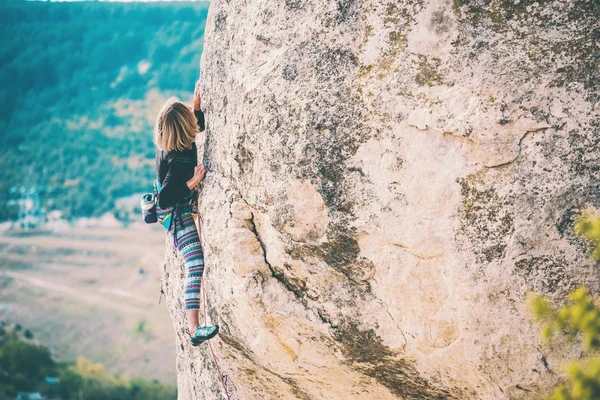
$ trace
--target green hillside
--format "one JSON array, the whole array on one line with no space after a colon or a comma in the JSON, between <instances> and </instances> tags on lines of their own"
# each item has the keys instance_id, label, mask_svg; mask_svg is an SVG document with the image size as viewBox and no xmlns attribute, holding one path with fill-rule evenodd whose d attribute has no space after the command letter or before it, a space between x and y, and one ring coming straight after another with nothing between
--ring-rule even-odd
<instances>
[{"instance_id":1,"label":"green hillside","mask_svg":"<svg viewBox=\"0 0 600 400\"><path fill-rule=\"evenodd\" d=\"M173 94L188 101L198 75L208 3L114 3L100 2L55 3L19 2L0 2L0 138L0 221L17 219L27 197L31 208L28 213L43 217L56 209L66 218L97 216L113 210L116 199L147 190L154 175L153 157L154 149L151 139L153 120L163 101Z\"/></svg>"},{"instance_id":2,"label":"green hillside","mask_svg":"<svg viewBox=\"0 0 600 400\"><path fill-rule=\"evenodd\" d=\"M19 392L36 392L47 398L70 400L81 399L85 393L85 399L96 400L164 400L176 398L176 390L173 386L160 384L159 381L139 378L124 378L107 373L102 366L81 357L75 362L59 362L54 360L48 348L26 339L32 335L27 329L21 337L21 326L12 327L1 324L0 329L0 363L1 367L0 382L0 398L7 399L15 399Z\"/></svg>"}]
</instances>

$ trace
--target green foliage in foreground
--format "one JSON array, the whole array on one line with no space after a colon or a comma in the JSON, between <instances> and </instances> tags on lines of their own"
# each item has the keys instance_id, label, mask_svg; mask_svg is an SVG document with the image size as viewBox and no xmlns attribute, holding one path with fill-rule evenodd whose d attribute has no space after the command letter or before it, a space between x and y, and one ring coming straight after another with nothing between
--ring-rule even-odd
<instances>
[{"instance_id":1,"label":"green foliage in foreground","mask_svg":"<svg viewBox=\"0 0 600 400\"><path fill-rule=\"evenodd\" d=\"M19 1L0 2L0 180L0 221L17 219L28 195L37 217L55 210L62 212L64 218L93 217L114 210L116 199L147 191L154 175L152 133L153 120L165 99L175 94L188 102L198 76L207 13L209 3L174 2L168 3L55 2Z\"/></svg>"},{"instance_id":2,"label":"green foliage in foreground","mask_svg":"<svg viewBox=\"0 0 600 400\"><path fill-rule=\"evenodd\" d=\"M555 308L546 298L541 296L533 298L531 302L533 313L536 319L544 323L542 334L544 339L548 340L555 335L565 334L569 340L581 339L583 348L591 355L583 359L572 361L566 366L567 379L565 383L556 388L551 398L553 400L596 400L600 398L600 307L590 297L584 288L579 288L569 295L568 303L560 309Z\"/></svg>"},{"instance_id":3,"label":"green foliage in foreground","mask_svg":"<svg viewBox=\"0 0 600 400\"><path fill-rule=\"evenodd\" d=\"M51 356L47 348L20 339L14 331L5 331L0 337L0 398L14 398L18 392L40 391L42 394L67 400L78 400L81 393L86 400L164 400L176 398L176 391L174 387L163 385L156 381L152 381L136 378L128 379L108 374L101 365L93 363L83 358L79 358L76 362L56 362ZM45 377L56 377L60 380L59 384L45 384Z\"/></svg>"},{"instance_id":4,"label":"green foliage in foreground","mask_svg":"<svg viewBox=\"0 0 600 400\"><path fill-rule=\"evenodd\" d=\"M593 248L592 257L596 260L600 260L600 218L592 212L584 212L576 221L574 229L576 233L584 238L589 241L593 243Z\"/></svg>"}]
</instances>

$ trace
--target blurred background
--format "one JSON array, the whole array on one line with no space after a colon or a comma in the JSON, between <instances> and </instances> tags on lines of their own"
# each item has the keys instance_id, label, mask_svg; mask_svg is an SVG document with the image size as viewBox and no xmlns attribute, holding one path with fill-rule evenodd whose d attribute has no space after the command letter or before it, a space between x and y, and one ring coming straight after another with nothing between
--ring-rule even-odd
<instances>
[{"instance_id":1,"label":"blurred background","mask_svg":"<svg viewBox=\"0 0 600 400\"><path fill-rule=\"evenodd\" d=\"M209 2L69 2L7 1L0 3L0 398L95 399L175 399L175 350L172 324L165 305L159 302L165 234L161 227L141 224L139 197L150 190L155 175L152 136L153 121L164 100L173 95L190 102L198 75Z\"/></svg>"}]
</instances>

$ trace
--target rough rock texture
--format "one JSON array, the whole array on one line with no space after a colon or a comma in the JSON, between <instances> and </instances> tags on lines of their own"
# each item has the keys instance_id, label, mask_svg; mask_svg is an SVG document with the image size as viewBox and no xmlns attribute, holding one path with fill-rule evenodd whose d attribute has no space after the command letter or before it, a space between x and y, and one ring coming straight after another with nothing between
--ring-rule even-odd
<instances>
[{"instance_id":1,"label":"rough rock texture","mask_svg":"<svg viewBox=\"0 0 600 400\"><path fill-rule=\"evenodd\" d=\"M599 288L599 268L589 259L585 243L571 233L574 220L584 207L600 207L598 179L600 85L598 81L600 3L595 0L394 0L246 0L212 0L202 62L204 99L208 129L200 140L211 169L201 198L210 318L222 326L222 334L212 342L235 399L390 399L399 398L466 399L534 399L558 381L559 360L576 353L569 347L548 348L539 341L539 327L532 322L525 302L528 291L538 291L560 301L576 285L585 284L596 294ZM178 364L180 399L222 399L218 375L206 347L192 349L182 332L182 264L168 247L166 293L180 336Z\"/></svg>"}]
</instances>

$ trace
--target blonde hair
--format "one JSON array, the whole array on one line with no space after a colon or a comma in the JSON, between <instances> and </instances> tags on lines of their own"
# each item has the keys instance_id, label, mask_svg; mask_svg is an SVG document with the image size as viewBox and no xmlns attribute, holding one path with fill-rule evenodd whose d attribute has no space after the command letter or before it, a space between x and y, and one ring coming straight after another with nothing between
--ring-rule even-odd
<instances>
[{"instance_id":1,"label":"blonde hair","mask_svg":"<svg viewBox=\"0 0 600 400\"><path fill-rule=\"evenodd\" d=\"M169 152L175 150L183 150L187 148L195 141L195 137L199 131L197 120L190 107L181 102L177 97L172 97L165 102L157 117L154 132L154 142L159 149Z\"/></svg>"}]
</instances>

